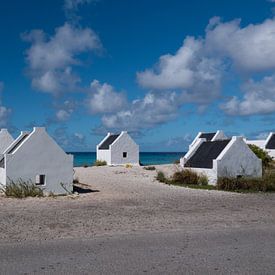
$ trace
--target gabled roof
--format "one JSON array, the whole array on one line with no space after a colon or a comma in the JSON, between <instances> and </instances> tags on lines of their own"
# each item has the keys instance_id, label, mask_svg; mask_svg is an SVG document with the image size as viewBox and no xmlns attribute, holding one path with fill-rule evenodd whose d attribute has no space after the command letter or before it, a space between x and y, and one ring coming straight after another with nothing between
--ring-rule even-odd
<instances>
[{"instance_id":1,"label":"gabled roof","mask_svg":"<svg viewBox=\"0 0 275 275\"><path fill-rule=\"evenodd\" d=\"M114 141L118 138L120 134L114 134L116 135L111 135L100 145L99 149L102 150L108 150L110 145L114 143Z\"/></svg>"},{"instance_id":2,"label":"gabled roof","mask_svg":"<svg viewBox=\"0 0 275 275\"><path fill-rule=\"evenodd\" d=\"M208 141L211 141L215 135L217 133L200 133L202 134L198 137L200 138L204 138Z\"/></svg>"},{"instance_id":3,"label":"gabled roof","mask_svg":"<svg viewBox=\"0 0 275 275\"><path fill-rule=\"evenodd\" d=\"M14 141L11 146L7 152L4 153L8 154L12 154L23 142L29 135L29 133L27 133L23 135L22 134L21 138Z\"/></svg>"},{"instance_id":4,"label":"gabled roof","mask_svg":"<svg viewBox=\"0 0 275 275\"><path fill-rule=\"evenodd\" d=\"M21 136L21 137L16 139L7 149L2 156L2 158L0 160L0 167L4 168L4 154L12 154L23 142L29 135L29 133L26 133Z\"/></svg>"},{"instance_id":5,"label":"gabled roof","mask_svg":"<svg viewBox=\"0 0 275 275\"><path fill-rule=\"evenodd\" d=\"M275 134L272 134L272 135L265 147L267 149L275 149Z\"/></svg>"},{"instance_id":6,"label":"gabled roof","mask_svg":"<svg viewBox=\"0 0 275 275\"><path fill-rule=\"evenodd\" d=\"M221 153L230 141L230 139L226 139L228 140L207 141L203 142L191 158L186 162L185 167L202 168L209 168L209 169L213 168L213 160L217 158Z\"/></svg>"}]
</instances>

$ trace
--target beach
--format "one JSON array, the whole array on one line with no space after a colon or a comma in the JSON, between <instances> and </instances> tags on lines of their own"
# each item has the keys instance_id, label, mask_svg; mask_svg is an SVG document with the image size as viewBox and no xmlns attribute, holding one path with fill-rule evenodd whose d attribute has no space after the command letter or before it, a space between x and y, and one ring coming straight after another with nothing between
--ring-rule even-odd
<instances>
[{"instance_id":1,"label":"beach","mask_svg":"<svg viewBox=\"0 0 275 275\"><path fill-rule=\"evenodd\" d=\"M262 273L273 274L275 269L274 259L275 213L275 193L244 194L219 191L199 190L163 184L155 180L156 171L149 171L141 167L103 167L75 168L75 178L80 182L77 194L66 196L19 199L0 197L0 273L5 274L167 274L184 274L188 273L199 274L257 274ZM161 165L155 167L169 175L179 168L174 165Z\"/></svg>"},{"instance_id":2,"label":"beach","mask_svg":"<svg viewBox=\"0 0 275 275\"><path fill-rule=\"evenodd\" d=\"M87 239L102 236L108 236L144 232L152 232L216 230L251 227L274 226L275 214L275 194L246 194L217 191L200 190L166 185L155 180L156 171L148 171L140 167L127 168L123 167L106 167L75 168L75 176L79 181L84 189L77 195L55 197L19 199L0 197L0 243L21 242L31 240L47 240L80 238ZM177 169L175 165L156 166L157 170L161 170L168 174Z\"/></svg>"}]
</instances>

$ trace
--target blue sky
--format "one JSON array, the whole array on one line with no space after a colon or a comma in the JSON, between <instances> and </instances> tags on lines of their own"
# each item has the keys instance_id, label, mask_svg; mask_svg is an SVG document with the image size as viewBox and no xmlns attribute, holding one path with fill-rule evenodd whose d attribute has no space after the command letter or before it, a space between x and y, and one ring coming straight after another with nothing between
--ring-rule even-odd
<instances>
[{"instance_id":1,"label":"blue sky","mask_svg":"<svg viewBox=\"0 0 275 275\"><path fill-rule=\"evenodd\" d=\"M144 151L184 151L198 131L214 131L221 128L229 135L244 135L250 138L262 137L275 129L273 125L275 110L275 23L274 14L275 2L262 0L240 1L219 1L141 0L137 1L121 0L89 0L29 1L0 1L0 92L0 127L6 127L16 136L20 131L36 126L45 126L62 147L71 151L95 151L95 146L108 131L129 130Z\"/></svg>"}]
</instances>

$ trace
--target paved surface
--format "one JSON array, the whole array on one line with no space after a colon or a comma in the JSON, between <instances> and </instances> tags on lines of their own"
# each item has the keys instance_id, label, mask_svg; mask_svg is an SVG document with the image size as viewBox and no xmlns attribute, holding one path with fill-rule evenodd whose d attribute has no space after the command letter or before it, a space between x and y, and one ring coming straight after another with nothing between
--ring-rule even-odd
<instances>
[{"instance_id":1,"label":"paved surface","mask_svg":"<svg viewBox=\"0 0 275 275\"><path fill-rule=\"evenodd\" d=\"M245 194L191 189L161 184L155 180L156 171L148 171L139 166L128 169L121 167L93 167L91 168L76 168L76 175L81 183L85 183L91 192L85 192L77 196L49 198L30 198L19 200L0 196L0 274L152 274L275 274L275 194ZM161 167L167 174L174 166Z\"/></svg>"},{"instance_id":2,"label":"paved surface","mask_svg":"<svg viewBox=\"0 0 275 275\"><path fill-rule=\"evenodd\" d=\"M236 229L226 229L218 231L187 232L143 233L132 235L120 235L84 240L67 240L27 242L1 245L0 250L0 274L7 274L83 274L211 274L275 274L275 227L262 228Z\"/></svg>"}]
</instances>

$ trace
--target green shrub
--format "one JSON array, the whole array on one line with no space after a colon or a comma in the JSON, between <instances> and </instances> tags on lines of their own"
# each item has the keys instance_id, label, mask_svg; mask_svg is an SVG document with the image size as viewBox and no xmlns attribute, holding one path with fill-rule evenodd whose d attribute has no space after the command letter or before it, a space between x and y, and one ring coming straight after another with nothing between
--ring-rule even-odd
<instances>
[{"instance_id":1,"label":"green shrub","mask_svg":"<svg viewBox=\"0 0 275 275\"><path fill-rule=\"evenodd\" d=\"M1 188L5 195L8 197L22 198L29 197L42 197L43 195L43 191L42 189L31 182L25 182L21 180L17 181L19 182L11 182L7 185L6 186Z\"/></svg>"},{"instance_id":2,"label":"green shrub","mask_svg":"<svg viewBox=\"0 0 275 275\"><path fill-rule=\"evenodd\" d=\"M209 182L208 181L208 177L205 175L200 175L199 178L198 182L200 184L198 185L207 186Z\"/></svg>"},{"instance_id":3,"label":"green shrub","mask_svg":"<svg viewBox=\"0 0 275 275\"><path fill-rule=\"evenodd\" d=\"M103 166L107 165L107 162L105 161L100 160L96 160L94 164L94 166Z\"/></svg>"},{"instance_id":4,"label":"green shrub","mask_svg":"<svg viewBox=\"0 0 275 275\"><path fill-rule=\"evenodd\" d=\"M174 173L170 178L166 178L165 174L161 171L158 172L156 178L159 181L168 184L183 186L187 186L195 188L202 188L202 186L206 187L206 189L213 189L212 186L208 186L208 180L207 176L203 175L200 175L193 171L189 169L183 169L185 170L180 170Z\"/></svg>"},{"instance_id":5,"label":"green shrub","mask_svg":"<svg viewBox=\"0 0 275 275\"><path fill-rule=\"evenodd\" d=\"M174 173L171 179L171 181L175 184L186 185L190 184L191 185L198 185L199 183L199 177L197 173L192 171L193 170L187 169L183 169L185 170L178 171Z\"/></svg>"},{"instance_id":6,"label":"green shrub","mask_svg":"<svg viewBox=\"0 0 275 275\"><path fill-rule=\"evenodd\" d=\"M270 166L272 162L272 157L269 156L268 153L259 147L255 145L251 144L248 144L249 148L253 151L256 156L262 160L262 164L264 168L266 168Z\"/></svg>"},{"instance_id":7,"label":"green shrub","mask_svg":"<svg viewBox=\"0 0 275 275\"><path fill-rule=\"evenodd\" d=\"M152 171L156 170L155 166L148 166L143 168L146 170Z\"/></svg>"},{"instance_id":8,"label":"green shrub","mask_svg":"<svg viewBox=\"0 0 275 275\"><path fill-rule=\"evenodd\" d=\"M238 191L259 192L271 192L275 191L275 174L273 173L267 173L261 178L251 178L247 177L239 178L229 178L225 177L223 178L219 178L217 182L217 188L218 190L231 191Z\"/></svg>"},{"instance_id":9,"label":"green shrub","mask_svg":"<svg viewBox=\"0 0 275 275\"><path fill-rule=\"evenodd\" d=\"M165 175L162 171L158 171L156 178L159 182L166 183L168 183L168 180Z\"/></svg>"}]
</instances>

